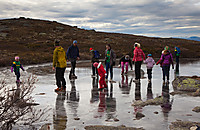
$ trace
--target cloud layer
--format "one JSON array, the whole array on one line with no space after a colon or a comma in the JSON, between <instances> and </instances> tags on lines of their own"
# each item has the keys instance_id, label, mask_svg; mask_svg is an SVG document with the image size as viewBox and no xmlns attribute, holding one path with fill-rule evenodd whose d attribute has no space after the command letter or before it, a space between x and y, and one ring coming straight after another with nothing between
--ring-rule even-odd
<instances>
[{"instance_id":1,"label":"cloud layer","mask_svg":"<svg viewBox=\"0 0 200 130\"><path fill-rule=\"evenodd\" d=\"M94 29L98 31L115 32L123 33L136 34L150 36L173 37L179 37L200 36L200 4L199 0L139 0L108 0L104 1L98 0L56 0L33 0L0 0L0 18L11 18L23 16L25 17L42 19L53 20L67 24L89 29Z\"/></svg>"}]
</instances>

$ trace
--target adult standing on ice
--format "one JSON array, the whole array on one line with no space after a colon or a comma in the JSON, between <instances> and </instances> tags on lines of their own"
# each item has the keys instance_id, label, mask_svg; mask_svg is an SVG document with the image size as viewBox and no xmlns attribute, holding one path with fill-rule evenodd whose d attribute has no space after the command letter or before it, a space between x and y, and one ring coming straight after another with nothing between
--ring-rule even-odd
<instances>
[{"instance_id":1,"label":"adult standing on ice","mask_svg":"<svg viewBox=\"0 0 200 130\"><path fill-rule=\"evenodd\" d=\"M145 61L145 55L141 48L140 49L140 44L139 43L135 43L134 46L135 48L133 54L134 52L133 62L135 62L135 78L134 82L140 82L141 74L140 69L141 71L141 65L143 61L144 59Z\"/></svg>"},{"instance_id":2,"label":"adult standing on ice","mask_svg":"<svg viewBox=\"0 0 200 130\"><path fill-rule=\"evenodd\" d=\"M173 59L172 55L169 50L169 48L167 45L164 50L162 52L161 58L159 60L156 64L156 65L160 64L162 68L163 76L163 83L165 83L165 76L167 76L167 83L169 83L169 76L170 66L172 63L172 69L174 69Z\"/></svg>"},{"instance_id":3,"label":"adult standing on ice","mask_svg":"<svg viewBox=\"0 0 200 130\"><path fill-rule=\"evenodd\" d=\"M54 90L57 92L60 91L66 91L66 82L64 76L65 71L67 64L66 59L66 55L64 50L59 44L60 41L56 40L55 43L55 48L53 56L53 70L57 69L56 70L56 75L55 73L56 79L56 84L58 88Z\"/></svg>"},{"instance_id":4,"label":"adult standing on ice","mask_svg":"<svg viewBox=\"0 0 200 130\"><path fill-rule=\"evenodd\" d=\"M77 45L77 41L75 40L74 40L72 45L68 48L66 55L67 57L67 61L68 59L71 63L71 68L69 76L70 80L72 78L75 78L76 80L77 76L75 74L76 61L80 59L79 53L79 49Z\"/></svg>"},{"instance_id":5,"label":"adult standing on ice","mask_svg":"<svg viewBox=\"0 0 200 130\"><path fill-rule=\"evenodd\" d=\"M105 59L106 71L107 75L106 76L106 80L108 80L109 72L110 69L110 81L113 81L113 67L115 64L116 59L116 55L114 51L111 49L111 45L109 44L106 45L105 55Z\"/></svg>"}]
</instances>

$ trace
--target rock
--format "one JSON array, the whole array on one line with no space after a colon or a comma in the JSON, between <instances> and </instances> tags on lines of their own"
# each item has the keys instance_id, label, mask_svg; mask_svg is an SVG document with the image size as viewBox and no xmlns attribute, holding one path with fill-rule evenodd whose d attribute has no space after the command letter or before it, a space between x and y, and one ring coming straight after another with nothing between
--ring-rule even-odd
<instances>
[{"instance_id":1,"label":"rock","mask_svg":"<svg viewBox=\"0 0 200 130\"><path fill-rule=\"evenodd\" d=\"M62 27L56 27L56 29L61 31L65 29Z\"/></svg>"},{"instance_id":2,"label":"rock","mask_svg":"<svg viewBox=\"0 0 200 130\"><path fill-rule=\"evenodd\" d=\"M197 112L197 113L200 112L200 106L196 106L195 109L194 107L192 111Z\"/></svg>"},{"instance_id":3,"label":"rock","mask_svg":"<svg viewBox=\"0 0 200 130\"><path fill-rule=\"evenodd\" d=\"M48 34L44 33L39 33L39 36L46 36Z\"/></svg>"},{"instance_id":4,"label":"rock","mask_svg":"<svg viewBox=\"0 0 200 130\"><path fill-rule=\"evenodd\" d=\"M185 91L194 92L198 90L196 89L200 89L200 80L197 79L199 78L194 78L186 76L179 76L181 77L177 77L172 83L175 91Z\"/></svg>"},{"instance_id":5,"label":"rock","mask_svg":"<svg viewBox=\"0 0 200 130\"><path fill-rule=\"evenodd\" d=\"M131 105L133 106L138 106L143 107L149 105L161 105L163 102L163 97L159 96L160 97L157 97L153 99L148 100L144 102L140 100L136 101Z\"/></svg>"},{"instance_id":6,"label":"rock","mask_svg":"<svg viewBox=\"0 0 200 130\"><path fill-rule=\"evenodd\" d=\"M145 117L145 115L139 112L137 112L136 115L136 119L139 120L144 117Z\"/></svg>"},{"instance_id":7,"label":"rock","mask_svg":"<svg viewBox=\"0 0 200 130\"><path fill-rule=\"evenodd\" d=\"M74 120L80 120L80 118L76 117L75 116Z\"/></svg>"},{"instance_id":8,"label":"rock","mask_svg":"<svg viewBox=\"0 0 200 130\"><path fill-rule=\"evenodd\" d=\"M8 33L0 33L0 37L5 38L8 36Z\"/></svg>"},{"instance_id":9,"label":"rock","mask_svg":"<svg viewBox=\"0 0 200 130\"><path fill-rule=\"evenodd\" d=\"M118 122L120 120L116 118L112 119L116 122Z\"/></svg>"},{"instance_id":10,"label":"rock","mask_svg":"<svg viewBox=\"0 0 200 130\"><path fill-rule=\"evenodd\" d=\"M186 116L192 116L192 114L186 114Z\"/></svg>"},{"instance_id":11,"label":"rock","mask_svg":"<svg viewBox=\"0 0 200 130\"><path fill-rule=\"evenodd\" d=\"M157 110L155 113L154 111L154 114L158 114Z\"/></svg>"},{"instance_id":12,"label":"rock","mask_svg":"<svg viewBox=\"0 0 200 130\"><path fill-rule=\"evenodd\" d=\"M196 92L195 92L190 95L195 96L200 96L200 89L197 89Z\"/></svg>"},{"instance_id":13,"label":"rock","mask_svg":"<svg viewBox=\"0 0 200 130\"><path fill-rule=\"evenodd\" d=\"M192 127L196 125L198 125L199 127L200 123L196 122L184 121L174 121L176 122L172 122L170 126L169 125L170 130L188 130Z\"/></svg>"}]
</instances>

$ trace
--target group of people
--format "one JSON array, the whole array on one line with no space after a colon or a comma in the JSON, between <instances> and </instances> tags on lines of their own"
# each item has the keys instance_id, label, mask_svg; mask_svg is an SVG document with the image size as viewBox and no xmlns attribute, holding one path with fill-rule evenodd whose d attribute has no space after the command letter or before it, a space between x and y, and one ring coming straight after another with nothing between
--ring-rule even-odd
<instances>
[{"instance_id":1,"label":"group of people","mask_svg":"<svg viewBox=\"0 0 200 130\"><path fill-rule=\"evenodd\" d=\"M127 74L128 72L128 65L130 65L132 71L132 63L136 64L135 65L135 78L134 82L140 82L141 76L141 66L143 62L146 64L148 77L148 81L151 82L152 76L152 69L155 64L158 65L159 63L162 68L163 76L163 80L164 84L165 82L169 83L169 76L170 66L171 64L173 69L174 69L173 58L172 54L171 54L168 46L166 46L162 52L161 57L157 63L156 64L153 58L152 59L152 54L148 54L146 59L145 60L145 55L141 48L139 43L135 43L134 46L133 57L132 61L129 55L127 54L121 58L120 58L118 67L121 67L121 75ZM69 79L77 79L77 76L75 74L76 61L80 59L79 50L76 39L74 40L72 44L68 49L66 53L64 49L60 46L60 41L56 39L55 44L55 49L53 55L53 70L56 70L56 75L55 73L57 89L55 89L56 92L61 91L66 91L66 82L64 76L65 70L67 66L67 62L70 61L71 63L71 69L69 75ZM107 84L106 81L108 81L109 73L110 75L110 82L113 82L113 66L115 66L116 60L116 55L110 44L106 44L105 57L105 62L106 70L105 70L103 65L100 61L100 55L98 51L91 48L89 49L92 54L91 63L92 61L92 77L100 76L99 85L100 83L100 89L107 88ZM17 78L17 82L20 82L19 77L20 79L20 67L23 71L24 69L19 60L19 56L16 56L12 66L11 68L11 72L13 72L13 68ZM180 49L179 47L175 47L176 63L176 71L179 71L179 63ZM167 77L167 81L166 82L165 77ZM124 68L125 66L125 70L124 72Z\"/></svg>"}]
</instances>

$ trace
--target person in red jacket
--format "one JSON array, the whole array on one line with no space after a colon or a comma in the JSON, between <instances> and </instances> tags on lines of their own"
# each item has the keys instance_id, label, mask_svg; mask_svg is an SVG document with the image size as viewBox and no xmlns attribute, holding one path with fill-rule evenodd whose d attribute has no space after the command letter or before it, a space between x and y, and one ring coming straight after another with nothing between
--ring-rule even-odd
<instances>
[{"instance_id":1,"label":"person in red jacket","mask_svg":"<svg viewBox=\"0 0 200 130\"><path fill-rule=\"evenodd\" d=\"M99 63L96 62L92 65L97 68L99 76L100 76L99 85L100 83L100 88L98 89L102 90L103 88L107 88L107 85L105 81L105 76L106 72L101 62Z\"/></svg>"},{"instance_id":2,"label":"person in red jacket","mask_svg":"<svg viewBox=\"0 0 200 130\"><path fill-rule=\"evenodd\" d=\"M139 82L141 77L141 71L140 73L141 67L141 63L142 65L143 60L145 60L145 55L141 48L140 49L140 44L139 43L135 43L134 46L135 48L133 54L134 52L133 62L135 62L135 78L134 82Z\"/></svg>"}]
</instances>

